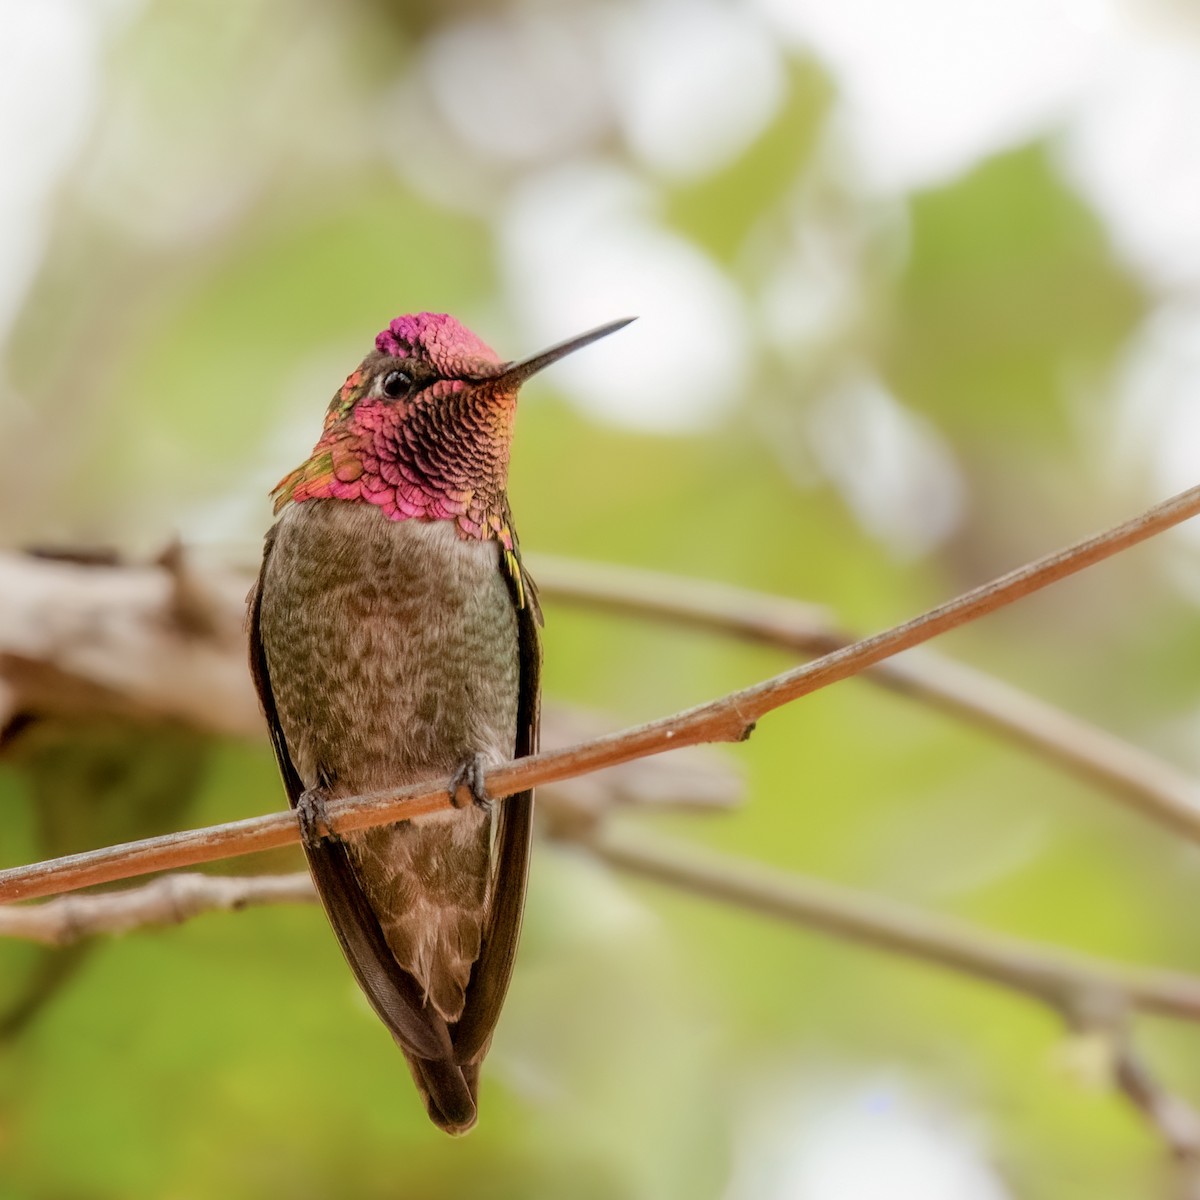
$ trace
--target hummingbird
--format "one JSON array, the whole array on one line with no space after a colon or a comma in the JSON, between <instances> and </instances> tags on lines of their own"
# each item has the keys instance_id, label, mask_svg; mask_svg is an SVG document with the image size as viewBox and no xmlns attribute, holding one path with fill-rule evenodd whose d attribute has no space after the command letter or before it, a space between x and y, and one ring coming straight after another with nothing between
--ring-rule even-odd
<instances>
[{"instance_id":1,"label":"hummingbird","mask_svg":"<svg viewBox=\"0 0 1200 1200\"><path fill-rule=\"evenodd\" d=\"M272 490L277 521L266 535L262 568L249 598L250 664L290 804L297 812L305 855L326 913L358 985L406 1058L431 1121L450 1134L463 1134L476 1123L479 1074L509 985L519 937L529 864L533 806L531 790L492 805L483 783L487 767L538 750L542 619L535 586L523 566L506 490L518 389L532 374L629 323L617 320L519 362L501 361L491 348L448 314L421 312L393 319L333 397L312 455ZM342 835L328 835L323 806L331 799L450 777L452 809Z\"/></svg>"}]
</instances>

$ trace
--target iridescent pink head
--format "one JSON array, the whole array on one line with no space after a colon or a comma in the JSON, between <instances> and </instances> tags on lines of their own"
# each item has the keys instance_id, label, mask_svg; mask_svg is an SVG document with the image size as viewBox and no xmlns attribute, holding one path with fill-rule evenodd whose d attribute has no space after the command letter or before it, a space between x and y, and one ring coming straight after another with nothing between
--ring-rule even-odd
<instances>
[{"instance_id":1,"label":"iridescent pink head","mask_svg":"<svg viewBox=\"0 0 1200 1200\"><path fill-rule=\"evenodd\" d=\"M375 349L349 377L329 406L322 435L310 458L275 487L276 512L289 502L339 500L374 504L390 519L452 520L462 537L497 538L512 549L505 492L517 393L524 380L563 356L629 323L624 320L606 325L519 363L505 362L453 317L445 314L421 313L396 318L376 338Z\"/></svg>"},{"instance_id":2,"label":"iridescent pink head","mask_svg":"<svg viewBox=\"0 0 1200 1200\"><path fill-rule=\"evenodd\" d=\"M423 358L444 378L480 377L493 374L504 365L492 349L449 314L423 312L398 317L376 336L375 345L378 353L395 358Z\"/></svg>"}]
</instances>

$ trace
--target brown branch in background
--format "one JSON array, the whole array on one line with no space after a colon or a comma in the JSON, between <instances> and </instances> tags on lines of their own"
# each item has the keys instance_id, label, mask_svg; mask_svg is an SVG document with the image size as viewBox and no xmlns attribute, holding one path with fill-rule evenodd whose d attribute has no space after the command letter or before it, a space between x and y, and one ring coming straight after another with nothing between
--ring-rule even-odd
<instances>
[{"instance_id":1,"label":"brown branch in background","mask_svg":"<svg viewBox=\"0 0 1200 1200\"><path fill-rule=\"evenodd\" d=\"M171 874L134 888L83 896L62 896L39 904L0 907L0 936L61 947L103 934L123 934L139 928L174 925L211 911L234 911L256 906L317 901L308 871L291 874L223 877L197 874Z\"/></svg>"},{"instance_id":2,"label":"brown branch in background","mask_svg":"<svg viewBox=\"0 0 1200 1200\"><path fill-rule=\"evenodd\" d=\"M979 670L920 648L867 669L863 677L1012 741L1054 765L1071 771L1104 789L1142 815L1192 839L1200 841L1200 786L1191 776L1154 755L1055 706ZM718 583L684 579L646 570L534 556L531 564L543 598L610 612L657 619L670 624L732 635L806 656L826 655L853 643L852 637L838 630L828 613L816 606Z\"/></svg>"},{"instance_id":3,"label":"brown branch in background","mask_svg":"<svg viewBox=\"0 0 1200 1200\"><path fill-rule=\"evenodd\" d=\"M209 734L263 738L265 729L246 666L245 603L248 581L218 572L188 572L178 551L158 565L107 565L0 552L0 679L4 681L9 716L27 713L90 718L110 716L132 721L173 721Z\"/></svg>"},{"instance_id":4,"label":"brown branch in background","mask_svg":"<svg viewBox=\"0 0 1200 1200\"><path fill-rule=\"evenodd\" d=\"M1200 1022L1200 977L1172 971L1126 966L977 929L965 923L940 917L849 888L682 845L667 839L603 828L578 841L590 854L621 870L700 896L780 919L846 941L924 961L1022 993L1074 1018L1080 1012L1119 1012L1129 1009Z\"/></svg>"},{"instance_id":5,"label":"brown branch in background","mask_svg":"<svg viewBox=\"0 0 1200 1200\"><path fill-rule=\"evenodd\" d=\"M1200 1117L1191 1106L1162 1087L1153 1076L1142 1059L1128 1042L1128 1038L1122 1038L1117 1045L1113 1067L1114 1083L1131 1104L1143 1113L1149 1124L1155 1128L1177 1162L1188 1166L1189 1200L1200 1197L1200 1148Z\"/></svg>"},{"instance_id":6,"label":"brown branch in background","mask_svg":"<svg viewBox=\"0 0 1200 1200\"><path fill-rule=\"evenodd\" d=\"M708 742L743 740L762 716L807 694L859 673L891 656L980 617L1118 553L1200 512L1200 485L1178 495L1117 526L1026 565L899 625L764 681L689 710L584 743L518 760L489 770L484 784L494 798L675 748ZM0 872L0 901L46 896L100 883L293 844L299 836L292 813L275 814L100 850ZM449 779L386 792L336 800L328 804L329 831L339 833L407 819L450 807Z\"/></svg>"},{"instance_id":7,"label":"brown branch in background","mask_svg":"<svg viewBox=\"0 0 1200 1200\"><path fill-rule=\"evenodd\" d=\"M1182 1200L1200 1199L1200 1117L1185 1101L1162 1088L1137 1054L1123 1025L1127 1012L1136 1011L1200 1022L1200 978L1176 972L1130 966L985 931L841 886L661 840L571 821L552 831L615 869L713 901L733 905L839 939L936 965L1007 989L1051 1006L1071 1027L1085 1033L1097 1027L1112 1050L1111 1076L1113 1085L1156 1131L1176 1161ZM178 924L205 913L267 905L315 902L316 896L308 872L290 874L228 877L176 873L134 888L89 896L62 896L41 904L0 907L0 935L62 947L98 935Z\"/></svg>"},{"instance_id":8,"label":"brown branch in background","mask_svg":"<svg viewBox=\"0 0 1200 1200\"><path fill-rule=\"evenodd\" d=\"M120 566L112 556L37 558L0 552L0 742L5 720L23 713L118 717L125 720L179 721L206 732L261 738L263 727L244 664L244 599L249 578L211 567L202 571L174 545L155 566ZM1152 754L988 675L924 650L869 668L864 677L999 734L1109 790L1139 812L1193 839L1200 838L1196 781ZM673 578L631 568L534 559L545 597L739 636L806 655L829 653L849 643L820 608L706 581Z\"/></svg>"},{"instance_id":9,"label":"brown branch in background","mask_svg":"<svg viewBox=\"0 0 1200 1200\"><path fill-rule=\"evenodd\" d=\"M1185 1100L1168 1090L1160 1083L1134 1048L1127 1032L1115 1034L1111 1074L1113 1086L1158 1137L1171 1160L1172 1174L1170 1194L1173 1200L1200 1200L1200 1114Z\"/></svg>"},{"instance_id":10,"label":"brown branch in background","mask_svg":"<svg viewBox=\"0 0 1200 1200\"><path fill-rule=\"evenodd\" d=\"M1132 1010L1200 1022L1200 978L1187 973L1124 965L983 930L853 889L651 836L613 830L604 823L558 822L556 811L547 830L554 840L576 845L619 871L844 940L947 968L1041 1001L1080 1025L1114 1019ZM314 895L306 870L287 875L261 876L169 875L135 888L83 896L65 896L39 904L0 906L0 935L61 946L100 934L122 934L143 925L178 924L206 912L312 900Z\"/></svg>"},{"instance_id":11,"label":"brown branch in background","mask_svg":"<svg viewBox=\"0 0 1200 1200\"><path fill-rule=\"evenodd\" d=\"M1134 1049L1126 1023L1129 1012L1138 1011L1190 1021L1200 1020L1200 978L1183 973L1125 965L994 933L838 885L772 869L668 841L601 828L580 842L589 853L617 869L712 900L792 923L836 938L941 966L1037 1000L1052 1008L1074 1033L1098 1033L1110 1049L1109 1082L1160 1137L1174 1161L1178 1200L1200 1200L1200 1114L1184 1100L1163 1088Z\"/></svg>"},{"instance_id":12,"label":"brown branch in background","mask_svg":"<svg viewBox=\"0 0 1200 1200\"><path fill-rule=\"evenodd\" d=\"M573 823L549 827L553 839L582 847L586 852L622 872L834 937L932 964L1020 993L1049 1005L1076 1024L1136 1011L1200 1023L1200 977L1167 970L1129 966L990 932L850 888L695 848L668 839ZM210 911L313 900L314 896L307 872L278 876L213 876L176 873L137 887L85 896L64 896L39 904L0 907L0 936L61 945L100 934L124 933L141 926L175 924Z\"/></svg>"}]
</instances>

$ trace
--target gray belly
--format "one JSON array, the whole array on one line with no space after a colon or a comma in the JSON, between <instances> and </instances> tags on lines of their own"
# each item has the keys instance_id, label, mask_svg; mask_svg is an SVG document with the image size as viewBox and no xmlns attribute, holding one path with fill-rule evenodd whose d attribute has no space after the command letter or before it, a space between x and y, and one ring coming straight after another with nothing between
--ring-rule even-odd
<instances>
[{"instance_id":1,"label":"gray belly","mask_svg":"<svg viewBox=\"0 0 1200 1200\"><path fill-rule=\"evenodd\" d=\"M332 796L351 795L449 775L478 752L494 763L510 759L515 749L519 675L517 618L498 561L498 543L461 540L450 522L388 521L376 506L336 501L310 501L288 507L279 521L263 581L260 628L275 704L291 758L306 787L324 786ZM421 981L431 1002L450 1020L457 1019L480 939L490 884L490 819L473 807L352 834L346 838L362 886L398 961Z\"/></svg>"},{"instance_id":2,"label":"gray belly","mask_svg":"<svg viewBox=\"0 0 1200 1200\"><path fill-rule=\"evenodd\" d=\"M498 543L459 539L451 522L388 521L375 506L335 501L311 501L290 507L280 519L264 583L262 636L277 709L293 761L307 787L325 783L335 796L378 789L450 773L472 754L480 751L497 762L509 758L514 751L519 678L517 619L498 562Z\"/></svg>"}]
</instances>

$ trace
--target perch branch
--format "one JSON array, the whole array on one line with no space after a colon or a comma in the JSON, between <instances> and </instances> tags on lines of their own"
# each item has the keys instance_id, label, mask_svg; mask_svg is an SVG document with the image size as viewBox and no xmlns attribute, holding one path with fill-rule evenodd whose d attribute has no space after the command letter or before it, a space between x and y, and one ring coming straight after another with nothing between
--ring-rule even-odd
<instances>
[{"instance_id":1,"label":"perch branch","mask_svg":"<svg viewBox=\"0 0 1200 1200\"><path fill-rule=\"evenodd\" d=\"M624 872L718 902L731 904L843 940L950 969L1050 1005L1071 1025L1084 1028L1099 1015L1113 1047L1112 1084L1156 1132L1176 1162L1180 1185L1189 1200L1200 1195L1200 1117L1184 1100L1161 1087L1136 1051L1123 1024L1126 1013L1137 1010L1191 1021L1200 1021L1200 978L1166 970L1134 967L992 933L848 888L656 839L568 822L559 831L600 860ZM238 911L252 906L313 902L317 898L307 871L292 874L228 877L175 873L130 889L88 896L61 896L41 904L0 907L0 935L62 947L96 935L178 924L211 911Z\"/></svg>"},{"instance_id":2,"label":"perch branch","mask_svg":"<svg viewBox=\"0 0 1200 1200\"><path fill-rule=\"evenodd\" d=\"M1067 769L1102 788L1143 816L1194 840L1200 840L1200 787L1191 776L1154 755L1054 705L969 666L922 649L871 666L863 676L890 690L906 695L1024 747L1052 765ZM853 643L853 638L838 629L828 614L817 606L719 583L682 579L653 571L534 556L531 563L544 598L737 636L805 656L826 655Z\"/></svg>"},{"instance_id":3,"label":"perch branch","mask_svg":"<svg viewBox=\"0 0 1200 1200\"><path fill-rule=\"evenodd\" d=\"M980 617L1114 555L1200 512L1200 485L1171 498L1128 521L1023 566L904 623L761 682L692 709L584 743L531 756L490 769L484 784L497 800L526 789L679 747L707 742L745 740L758 719L780 706L862 671L891 656ZM235 822L116 846L0 872L0 902L46 896L104 882L279 847L299 840L294 814L279 812ZM449 779L380 793L340 799L328 803L329 832L339 833L407 819L450 807Z\"/></svg>"},{"instance_id":4,"label":"perch branch","mask_svg":"<svg viewBox=\"0 0 1200 1200\"><path fill-rule=\"evenodd\" d=\"M1200 977L1162 969L1134 967L983 930L850 888L679 844L664 838L600 827L571 826L555 832L557 840L580 845L586 852L621 871L696 895L785 921L842 940L931 963L1025 995L1052 1006L1078 1026L1101 1014L1107 1019L1133 1010L1200 1023ZM210 911L314 900L308 872L281 875L219 877L177 873L131 888L85 896L62 896L41 904L0 907L0 936L62 945L102 933L123 933L144 925L172 925Z\"/></svg>"},{"instance_id":5,"label":"perch branch","mask_svg":"<svg viewBox=\"0 0 1200 1200\"><path fill-rule=\"evenodd\" d=\"M213 567L200 572L176 545L154 566L121 566L109 555L54 560L0 552L0 722L21 712L116 716L130 720L180 720L204 731L261 737L262 725L244 665L243 613L246 577ZM922 649L869 668L864 677L992 731L1103 787L1136 811L1190 838L1199 839L1196 781L1156 756L986 674ZM826 654L850 643L823 611L811 605L705 581L674 578L631 568L534 558L535 570L545 597L730 634L805 655ZM584 739L581 732L568 739L552 736L552 709L545 714L545 746ZM579 777L571 786L588 787L590 777Z\"/></svg>"}]
</instances>

